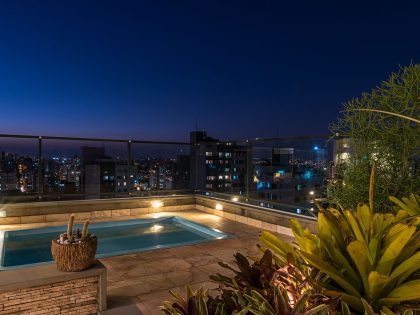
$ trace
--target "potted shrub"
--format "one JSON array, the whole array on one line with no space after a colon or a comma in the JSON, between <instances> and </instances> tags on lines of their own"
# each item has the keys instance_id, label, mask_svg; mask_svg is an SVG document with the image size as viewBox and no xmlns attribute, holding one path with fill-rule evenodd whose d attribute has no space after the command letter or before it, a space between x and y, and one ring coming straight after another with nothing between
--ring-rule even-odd
<instances>
[{"instance_id":1,"label":"potted shrub","mask_svg":"<svg viewBox=\"0 0 420 315\"><path fill-rule=\"evenodd\" d=\"M59 270L64 271L79 271L87 269L94 263L97 247L97 238L95 235L88 233L89 220L85 221L82 232L78 229L74 231L73 229L74 221L74 215L72 214L69 219L66 233L60 234L57 239L52 240L51 250L53 258Z\"/></svg>"}]
</instances>

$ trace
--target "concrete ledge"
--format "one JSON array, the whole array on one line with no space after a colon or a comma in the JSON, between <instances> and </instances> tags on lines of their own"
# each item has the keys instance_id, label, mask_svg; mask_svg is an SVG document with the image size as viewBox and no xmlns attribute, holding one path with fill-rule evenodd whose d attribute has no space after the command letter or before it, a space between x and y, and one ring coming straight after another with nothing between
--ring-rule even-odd
<instances>
[{"instance_id":1,"label":"concrete ledge","mask_svg":"<svg viewBox=\"0 0 420 315\"><path fill-rule=\"evenodd\" d=\"M76 221L82 221L88 219L96 219L152 213L166 211L164 212L186 210L195 210L195 199L193 195L187 195L183 196L144 197L112 199L101 199L89 200L42 202L21 203L2 205L6 213L6 217L0 217L0 225L13 224L39 223L52 222L64 222L68 220L70 214L74 212ZM151 204L153 200L159 200L163 202L163 206L154 209Z\"/></svg>"},{"instance_id":2,"label":"concrete ledge","mask_svg":"<svg viewBox=\"0 0 420 315\"><path fill-rule=\"evenodd\" d=\"M290 229L290 219L294 218L299 220L303 227L315 232L317 228L317 220L314 218L287 212L277 210L273 210L265 208L226 200L222 199L204 196L196 196L196 209L202 211L218 216L262 229L269 230L275 232L292 236L293 235ZM224 210L216 210L216 204L221 204Z\"/></svg>"},{"instance_id":3,"label":"concrete ledge","mask_svg":"<svg viewBox=\"0 0 420 315\"><path fill-rule=\"evenodd\" d=\"M26 306L29 310L32 306L39 311L40 306L35 301L48 299L48 307L62 308L71 309L71 294L83 294L83 290L77 288L88 287L82 282L87 279L91 285L95 284L96 292L90 290L89 294L96 294L96 299L97 311L101 311L106 309L107 284L107 269L97 260L94 266L87 270L78 272L62 272L57 269L55 264L51 264L19 269L6 270L0 272L0 314L6 310L6 305L13 304L32 304ZM57 304L51 305L54 301L54 293L51 293L52 289L59 286L66 287L64 291L67 295L61 296L57 295Z\"/></svg>"},{"instance_id":4,"label":"concrete ledge","mask_svg":"<svg viewBox=\"0 0 420 315\"><path fill-rule=\"evenodd\" d=\"M42 202L6 205L6 217L0 218L0 225L15 224L38 223L66 222L71 213L75 214L76 223L89 219L109 219L121 217L127 218L160 212L191 210L198 210L263 229L274 231L279 233L291 235L290 226L290 218L297 218L305 228L309 228L312 232L316 232L316 218L308 217L303 215L246 204L212 197L196 195L186 195L182 196L146 197L131 198L70 201ZM163 202L163 206L155 208L151 205L153 200L159 200ZM216 210L216 204L222 204L223 210Z\"/></svg>"}]
</instances>

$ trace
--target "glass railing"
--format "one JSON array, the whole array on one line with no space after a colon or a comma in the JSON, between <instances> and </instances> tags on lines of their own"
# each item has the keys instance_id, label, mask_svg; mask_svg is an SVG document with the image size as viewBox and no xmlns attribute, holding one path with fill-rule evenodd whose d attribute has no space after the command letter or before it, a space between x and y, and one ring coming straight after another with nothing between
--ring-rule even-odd
<instances>
[{"instance_id":1,"label":"glass railing","mask_svg":"<svg viewBox=\"0 0 420 315\"><path fill-rule=\"evenodd\" d=\"M321 200L326 197L326 185L333 175L334 171L334 147L335 141L325 135L317 136L294 137L284 138L261 138L244 141L236 141L210 142L200 143L199 148L200 155L199 190L202 195L216 196L226 199L237 199L247 203L270 209L279 210L312 216L317 214L316 200Z\"/></svg>"},{"instance_id":2,"label":"glass railing","mask_svg":"<svg viewBox=\"0 0 420 315\"><path fill-rule=\"evenodd\" d=\"M328 136L317 136L282 138L256 139L241 141L220 141L207 137L189 142L152 141L116 139L82 138L0 134L0 203L35 201L40 200L66 200L139 197L195 193L249 204L273 210L277 210L310 216L316 216L317 210L314 203L315 199L325 197L325 189L334 172L334 141L329 141Z\"/></svg>"},{"instance_id":3,"label":"glass railing","mask_svg":"<svg viewBox=\"0 0 420 315\"><path fill-rule=\"evenodd\" d=\"M132 140L81 138L20 135L0 135L0 202L25 202L39 200L66 200L112 198L120 198L134 196L152 196L191 193L190 176L190 144L181 142L159 142Z\"/></svg>"}]
</instances>

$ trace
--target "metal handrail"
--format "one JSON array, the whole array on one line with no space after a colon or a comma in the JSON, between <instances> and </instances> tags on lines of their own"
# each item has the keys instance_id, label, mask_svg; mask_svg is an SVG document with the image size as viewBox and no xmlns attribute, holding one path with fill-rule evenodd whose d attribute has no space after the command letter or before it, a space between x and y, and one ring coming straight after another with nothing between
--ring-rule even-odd
<instances>
[{"instance_id":1,"label":"metal handrail","mask_svg":"<svg viewBox=\"0 0 420 315\"><path fill-rule=\"evenodd\" d=\"M76 141L109 142L126 143L128 142L142 144L162 144L185 145L191 145L191 142L168 141L163 141L141 140L120 139L98 138L90 138L76 137L54 136L41 136L27 135L5 134L0 134L0 138L9 138L32 139L55 140L71 140Z\"/></svg>"}]
</instances>

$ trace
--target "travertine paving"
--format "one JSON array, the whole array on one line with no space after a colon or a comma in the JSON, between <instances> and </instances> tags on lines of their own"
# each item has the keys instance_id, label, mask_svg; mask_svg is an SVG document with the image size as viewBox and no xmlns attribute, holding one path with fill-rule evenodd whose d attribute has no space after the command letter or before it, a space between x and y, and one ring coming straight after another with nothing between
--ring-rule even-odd
<instances>
[{"instance_id":1,"label":"travertine paving","mask_svg":"<svg viewBox=\"0 0 420 315\"><path fill-rule=\"evenodd\" d=\"M171 299L168 290L174 289L183 291L186 284L192 284L195 289L203 285L210 289L217 287L216 283L211 282L209 275L221 272L228 274L227 270L218 265L218 261L233 263L234 259L233 254L239 251L244 254L252 257L258 255L258 250L257 246L259 229L253 227L199 211L184 211L180 212L161 213L160 215L176 215L220 230L233 235L233 239L217 240L202 244L144 252L101 259L101 262L108 268L108 308L112 309L122 305L135 304L145 314L160 314L159 307L164 300ZM284 235L283 238L290 240L289 236Z\"/></svg>"},{"instance_id":2,"label":"travertine paving","mask_svg":"<svg viewBox=\"0 0 420 315\"><path fill-rule=\"evenodd\" d=\"M129 314L135 314L137 308L144 314L161 314L159 307L163 301L171 299L168 290L179 290L183 291L186 284L192 284L193 288L198 288L203 285L210 290L218 285L209 279L209 275L219 272L228 275L228 271L218 265L218 260L233 264L234 259L233 255L238 251L247 256L254 257L259 254L257 248L259 228L234 221L201 211L184 211L164 212L126 217L120 216L113 218L96 218L90 221L99 222L163 216L179 216L187 219L233 235L231 239L221 240L216 240L201 244L143 252L132 254L101 259L102 263L107 267L108 281L108 309L114 309L116 313L126 312L129 308ZM2 226L4 230L40 227L65 224L65 222L56 222L53 223L11 224ZM291 236L279 235L286 240L291 240Z\"/></svg>"}]
</instances>

